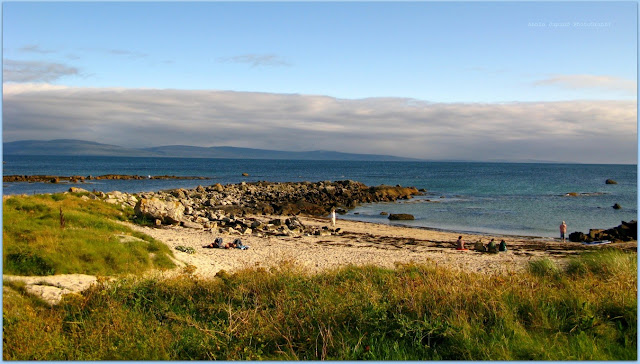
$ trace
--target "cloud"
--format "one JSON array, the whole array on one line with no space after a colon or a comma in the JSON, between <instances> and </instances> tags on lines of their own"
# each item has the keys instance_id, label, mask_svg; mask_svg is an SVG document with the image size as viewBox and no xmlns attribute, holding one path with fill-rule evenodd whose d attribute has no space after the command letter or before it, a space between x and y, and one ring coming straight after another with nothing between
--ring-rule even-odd
<instances>
[{"instance_id":1,"label":"cloud","mask_svg":"<svg viewBox=\"0 0 640 364\"><path fill-rule=\"evenodd\" d=\"M579 74L577 75L556 75L534 82L534 86L555 86L568 89L596 89L612 91L621 91L635 96L637 89L637 81L612 76L598 75Z\"/></svg>"},{"instance_id":2,"label":"cloud","mask_svg":"<svg viewBox=\"0 0 640 364\"><path fill-rule=\"evenodd\" d=\"M105 52L111 55L120 56L124 56L132 58L144 58L148 56L148 54L144 53L126 50L120 49L109 49Z\"/></svg>"},{"instance_id":3,"label":"cloud","mask_svg":"<svg viewBox=\"0 0 640 364\"><path fill-rule=\"evenodd\" d=\"M28 61L5 59L3 62L3 78L4 82L51 82L65 76L78 75L79 71L77 68L58 63L39 61Z\"/></svg>"},{"instance_id":4,"label":"cloud","mask_svg":"<svg viewBox=\"0 0 640 364\"><path fill-rule=\"evenodd\" d=\"M82 88L26 84L4 84L3 116L4 140L75 138L130 147L142 147L181 144L203 146L227 145L292 151L329 150L357 153L386 154L426 159L531 161L536 160L596 163L637 163L636 101L589 101L489 103L434 103L418 100L399 98L340 99L324 96L221 91L97 88Z\"/></svg>"},{"instance_id":5,"label":"cloud","mask_svg":"<svg viewBox=\"0 0 640 364\"><path fill-rule=\"evenodd\" d=\"M286 66L291 66L288 62L282 58L274 54L246 54L230 57L224 57L218 58L218 62L229 63L245 63L249 64L253 67L267 66L271 67Z\"/></svg>"},{"instance_id":6,"label":"cloud","mask_svg":"<svg viewBox=\"0 0 640 364\"><path fill-rule=\"evenodd\" d=\"M55 53L55 51L42 49L39 45L27 45L18 49L19 51L24 52L31 53L46 54Z\"/></svg>"}]
</instances>

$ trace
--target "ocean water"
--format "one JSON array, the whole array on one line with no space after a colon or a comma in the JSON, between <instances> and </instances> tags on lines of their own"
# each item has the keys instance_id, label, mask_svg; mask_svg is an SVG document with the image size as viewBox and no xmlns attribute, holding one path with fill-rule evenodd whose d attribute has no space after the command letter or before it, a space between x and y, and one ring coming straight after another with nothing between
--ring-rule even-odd
<instances>
[{"instance_id":1,"label":"ocean water","mask_svg":"<svg viewBox=\"0 0 640 364\"><path fill-rule=\"evenodd\" d=\"M105 174L203 176L211 180L187 180L93 181L81 184L3 183L3 194L61 192L74 185L90 190L131 192L154 191L175 188L193 188L199 185L222 184L258 181L282 182L340 180L351 179L370 185L380 184L410 186L427 190L426 194L406 201L362 205L339 218L384 223L391 223L382 213L408 213L415 216L415 221L404 221L399 224L465 232L552 237L558 237L558 227L563 220L567 222L569 232L578 231L588 232L589 228L609 228L637 218L637 165L530 164L491 163L316 161L156 158L32 156L4 156L3 175L101 175ZM605 179L617 180L617 185L605 185ZM623 208L617 211L611 207L618 202ZM583 194L577 197L565 196L571 192Z\"/></svg>"}]
</instances>

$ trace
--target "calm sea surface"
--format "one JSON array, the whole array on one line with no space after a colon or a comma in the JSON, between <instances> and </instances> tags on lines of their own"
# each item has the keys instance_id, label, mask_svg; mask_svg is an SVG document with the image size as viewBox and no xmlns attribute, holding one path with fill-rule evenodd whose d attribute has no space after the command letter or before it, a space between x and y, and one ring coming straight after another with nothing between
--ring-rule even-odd
<instances>
[{"instance_id":1,"label":"calm sea surface","mask_svg":"<svg viewBox=\"0 0 640 364\"><path fill-rule=\"evenodd\" d=\"M294 181L355 180L370 185L388 184L425 188L428 192L411 200L397 203L366 204L358 207L340 218L385 223L390 221L379 212L413 214L417 220L402 223L406 225L470 232L554 237L558 236L558 226L563 219L568 223L568 232L579 231L587 232L591 228L609 228L619 225L621 221L637 219L637 165L517 164L497 163L393 162L315 161L156 158L29 156L4 156L3 175L101 175L105 174L203 176L212 180L185 180L95 181L79 184L3 183L3 194L61 192L74 185L90 190L131 192L152 191L175 188L193 188L199 185L221 184L257 181L290 182ZM573 197L564 196L571 191L588 195ZM605 185L605 179L617 180L618 185ZM615 211L611 206L617 202L623 207Z\"/></svg>"}]
</instances>

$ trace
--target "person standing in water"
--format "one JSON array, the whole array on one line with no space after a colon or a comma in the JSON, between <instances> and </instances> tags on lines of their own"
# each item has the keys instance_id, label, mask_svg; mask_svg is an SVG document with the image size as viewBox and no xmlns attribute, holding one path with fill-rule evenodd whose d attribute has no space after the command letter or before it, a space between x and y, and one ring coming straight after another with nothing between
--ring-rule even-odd
<instances>
[{"instance_id":1,"label":"person standing in water","mask_svg":"<svg viewBox=\"0 0 640 364\"><path fill-rule=\"evenodd\" d=\"M560 230L560 237L564 243L566 240L565 235L567 230L567 226L565 222L566 221L562 221L562 222L559 228Z\"/></svg>"}]
</instances>

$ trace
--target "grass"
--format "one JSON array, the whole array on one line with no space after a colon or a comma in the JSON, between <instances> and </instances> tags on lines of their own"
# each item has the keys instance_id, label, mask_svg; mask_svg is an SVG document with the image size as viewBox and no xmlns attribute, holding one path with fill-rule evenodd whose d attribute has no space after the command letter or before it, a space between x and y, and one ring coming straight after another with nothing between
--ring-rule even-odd
<instances>
[{"instance_id":1,"label":"grass","mask_svg":"<svg viewBox=\"0 0 640 364\"><path fill-rule=\"evenodd\" d=\"M456 272L427 265L400 265L393 269L373 267L348 267L311 276L291 262L272 269L249 269L230 274L221 271L215 279L204 280L187 273L172 279L124 279L112 284L101 284L85 292L84 297L68 296L59 307L50 308L20 293L4 294L4 360L113 360L128 359L163 360L214 359L237 360L629 360L637 359L637 264L623 264L617 270L593 271L552 269L552 275L528 272L503 276ZM635 261L636 254L603 252L601 257L597 254L576 258L576 264L598 259L609 260L609 253L621 261Z\"/></svg>"},{"instance_id":2,"label":"grass","mask_svg":"<svg viewBox=\"0 0 640 364\"><path fill-rule=\"evenodd\" d=\"M103 276L123 274L119 280L107 283L104 279L81 295L67 295L59 306L49 307L41 300L28 294L23 283L3 283L3 360L211 360L637 360L637 254L605 249L575 257L562 269L550 260L532 261L527 272L508 275L495 275L459 272L429 265L398 265L395 270L376 267L347 267L313 275L289 261L270 269L247 269L230 274L222 271L212 280L197 279L193 265L184 268L181 275L170 279L140 278L125 273L139 273L152 268L172 268L168 247L117 222L130 220L132 211L98 201L84 200L74 193L9 198L4 200L3 243L4 273L38 275L78 272ZM119 235L127 235L138 239L120 240Z\"/></svg>"},{"instance_id":3,"label":"grass","mask_svg":"<svg viewBox=\"0 0 640 364\"><path fill-rule=\"evenodd\" d=\"M95 200L84 200L77 194L54 194L50 195L12 196L3 201L3 270L4 274L29 275L45 275L75 273L82 273L96 275L114 275L126 273L139 273L150 268L173 268L174 264L169 257L172 253L165 245L143 234L137 233L117 222L128 220L133 213L132 209L127 209ZM117 235L127 235L139 238L124 242Z\"/></svg>"}]
</instances>

